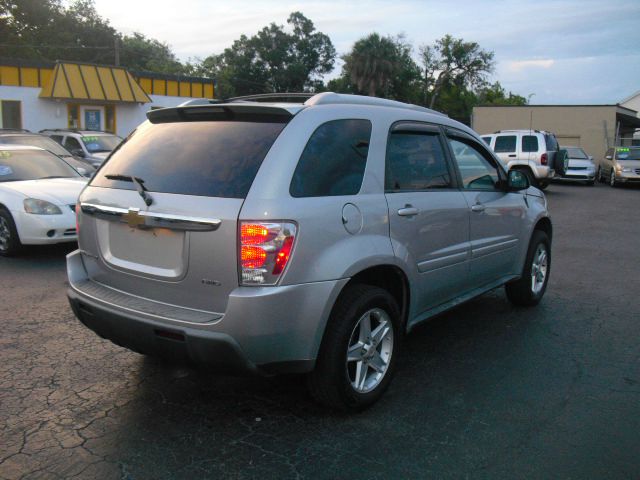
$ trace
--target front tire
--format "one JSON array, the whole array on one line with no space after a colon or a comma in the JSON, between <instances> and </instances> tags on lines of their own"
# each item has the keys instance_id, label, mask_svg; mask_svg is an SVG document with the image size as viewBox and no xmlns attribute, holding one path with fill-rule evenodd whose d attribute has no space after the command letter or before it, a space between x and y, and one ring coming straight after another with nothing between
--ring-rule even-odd
<instances>
[{"instance_id":1,"label":"front tire","mask_svg":"<svg viewBox=\"0 0 640 480\"><path fill-rule=\"evenodd\" d=\"M539 230L535 230L532 236L529 246L521 278L506 284L505 289L508 299L514 304L520 306L533 306L539 303L545 293L550 273L551 261L551 255L550 242L549 238L545 232Z\"/></svg>"},{"instance_id":2,"label":"front tire","mask_svg":"<svg viewBox=\"0 0 640 480\"><path fill-rule=\"evenodd\" d=\"M22 246L14 221L10 212L3 208L0 208L0 256L13 256L20 252Z\"/></svg>"},{"instance_id":3,"label":"front tire","mask_svg":"<svg viewBox=\"0 0 640 480\"><path fill-rule=\"evenodd\" d=\"M379 399L391 382L400 348L402 332L399 308L393 297L385 290L374 286L358 284L349 287L341 296L333 309L320 350L315 369L308 377L308 386L311 394L318 401L330 407L345 411L357 411L366 408Z\"/></svg>"},{"instance_id":4,"label":"front tire","mask_svg":"<svg viewBox=\"0 0 640 480\"><path fill-rule=\"evenodd\" d=\"M610 174L609 183L610 186L615 188L618 184L615 177L615 170L613 167Z\"/></svg>"}]
</instances>

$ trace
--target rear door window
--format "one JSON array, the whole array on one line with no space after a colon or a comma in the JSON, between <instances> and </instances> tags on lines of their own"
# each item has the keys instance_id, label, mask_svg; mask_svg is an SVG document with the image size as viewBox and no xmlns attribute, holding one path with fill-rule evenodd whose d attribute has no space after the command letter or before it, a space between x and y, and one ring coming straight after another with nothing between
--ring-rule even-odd
<instances>
[{"instance_id":1,"label":"rear door window","mask_svg":"<svg viewBox=\"0 0 640 480\"><path fill-rule=\"evenodd\" d=\"M516 152L516 146L517 136L513 135L500 135L502 136L497 136L495 141L494 152L499 153L512 153Z\"/></svg>"},{"instance_id":2,"label":"rear door window","mask_svg":"<svg viewBox=\"0 0 640 480\"><path fill-rule=\"evenodd\" d=\"M361 187L367 159L372 126L369 120L331 120L317 128L310 138L301 156L294 173L290 187L290 194L294 197L307 197L353 195L357 194Z\"/></svg>"},{"instance_id":3,"label":"rear door window","mask_svg":"<svg viewBox=\"0 0 640 480\"><path fill-rule=\"evenodd\" d=\"M452 180L447 165L444 149L440 140L440 135L436 133L399 131L391 134L387 149L385 180L385 192L417 191L446 188L452 188Z\"/></svg>"},{"instance_id":4,"label":"rear door window","mask_svg":"<svg viewBox=\"0 0 640 480\"><path fill-rule=\"evenodd\" d=\"M133 182L121 180L122 176L136 176L148 191L199 196L234 198L245 198L261 164L272 145L286 125L285 121L242 121L222 120L218 121L195 121L143 124L121 144L91 182L93 186L133 190L137 188Z\"/></svg>"},{"instance_id":5,"label":"rear door window","mask_svg":"<svg viewBox=\"0 0 640 480\"><path fill-rule=\"evenodd\" d=\"M522 152L538 152L538 137L534 135L522 135Z\"/></svg>"},{"instance_id":6,"label":"rear door window","mask_svg":"<svg viewBox=\"0 0 640 480\"><path fill-rule=\"evenodd\" d=\"M82 150L82 148L78 140L72 137L67 137L64 144L65 148L67 148L71 153L75 150Z\"/></svg>"}]
</instances>

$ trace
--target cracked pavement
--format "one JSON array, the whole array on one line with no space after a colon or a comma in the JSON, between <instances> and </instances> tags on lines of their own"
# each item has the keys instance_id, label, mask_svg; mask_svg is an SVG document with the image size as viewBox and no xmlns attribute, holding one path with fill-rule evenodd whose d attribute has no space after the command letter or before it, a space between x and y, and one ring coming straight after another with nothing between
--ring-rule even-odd
<instances>
[{"instance_id":1,"label":"cracked pavement","mask_svg":"<svg viewBox=\"0 0 640 480\"><path fill-rule=\"evenodd\" d=\"M0 479L100 479L403 478L637 478L640 468L640 309L637 302L640 291L640 189L553 184L547 194L555 226L551 280L544 301L534 309L512 308L500 288L418 327L404 342L395 380L380 402L364 413L349 416L330 412L312 402L299 376L269 379L224 377L181 366L173 366L130 352L97 337L76 320L67 304L64 257L74 246L34 247L18 258L0 258L0 378Z\"/></svg>"}]
</instances>

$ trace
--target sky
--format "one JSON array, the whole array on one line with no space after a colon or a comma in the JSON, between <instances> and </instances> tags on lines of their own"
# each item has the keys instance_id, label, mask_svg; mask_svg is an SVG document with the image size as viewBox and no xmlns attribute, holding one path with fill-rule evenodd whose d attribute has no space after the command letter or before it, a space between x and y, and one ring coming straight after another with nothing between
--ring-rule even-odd
<instances>
[{"instance_id":1,"label":"sky","mask_svg":"<svg viewBox=\"0 0 640 480\"><path fill-rule=\"evenodd\" d=\"M299 11L314 22L316 29L330 36L339 56L347 53L357 40L373 32L394 36L402 33L413 46L417 61L419 45L430 45L446 34L478 43L480 47L495 53L495 70L490 80L499 81L506 90L529 98L531 104L615 104L640 91L640 0L544 0L532 1L482 0L434 1L404 0L387 1L379 0L325 0L321 1L231 0L225 2L205 0L95 0L96 10L116 29L126 34L138 32L168 44L181 61L219 54L243 34L250 36L270 23L285 25L290 12ZM325 80L339 76L342 62L338 61L335 69Z\"/></svg>"}]
</instances>

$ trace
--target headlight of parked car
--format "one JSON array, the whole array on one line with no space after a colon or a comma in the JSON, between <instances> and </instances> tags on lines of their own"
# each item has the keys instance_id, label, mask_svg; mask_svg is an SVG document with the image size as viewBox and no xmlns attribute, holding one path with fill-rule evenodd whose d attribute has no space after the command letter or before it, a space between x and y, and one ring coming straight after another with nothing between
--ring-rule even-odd
<instances>
[{"instance_id":1,"label":"headlight of parked car","mask_svg":"<svg viewBox=\"0 0 640 480\"><path fill-rule=\"evenodd\" d=\"M28 198L23 201L24 208L26 212L31 214L46 215L52 215L63 214L59 207L50 202L43 200L32 198Z\"/></svg>"}]
</instances>

